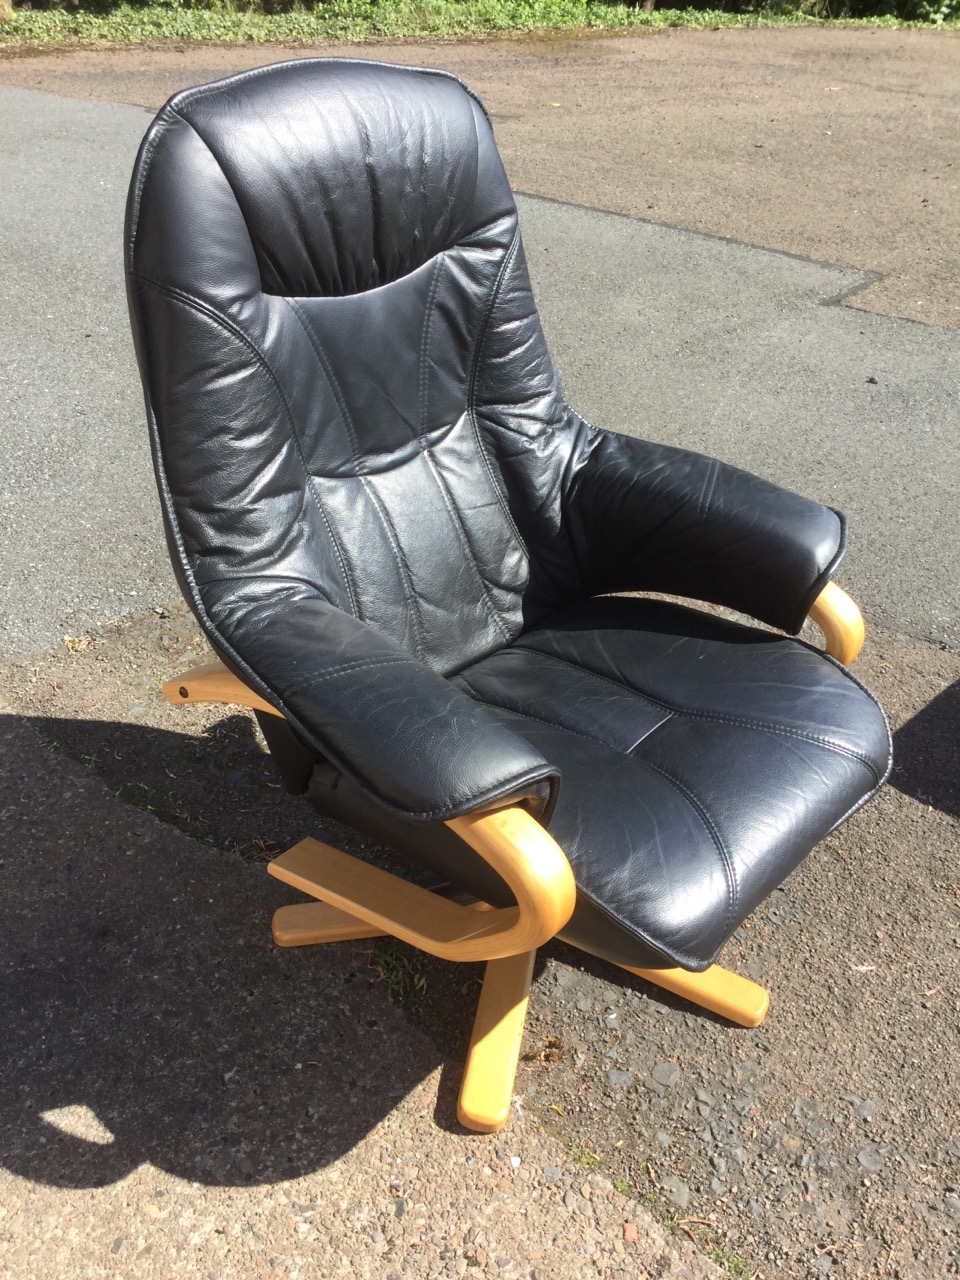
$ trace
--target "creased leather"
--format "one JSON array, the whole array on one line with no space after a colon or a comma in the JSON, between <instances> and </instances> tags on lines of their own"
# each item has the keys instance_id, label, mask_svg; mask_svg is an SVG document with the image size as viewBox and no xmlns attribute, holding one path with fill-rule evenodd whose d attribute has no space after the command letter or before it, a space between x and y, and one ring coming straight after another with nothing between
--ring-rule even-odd
<instances>
[{"instance_id":1,"label":"creased leather","mask_svg":"<svg viewBox=\"0 0 960 1280\"><path fill-rule=\"evenodd\" d=\"M613 955L626 937L653 948L675 964L698 969L711 963L732 932L829 831L876 792L890 770L890 737L884 714L847 670L802 643L674 605L638 599L608 598L571 606L525 634L513 647L469 666L455 679L560 768L564 779L550 829L571 860L580 895L601 912L576 912L564 936L601 955Z\"/></svg>"},{"instance_id":2,"label":"creased leather","mask_svg":"<svg viewBox=\"0 0 960 1280\"><path fill-rule=\"evenodd\" d=\"M844 516L735 467L684 450L605 433L585 442L565 497L564 512L580 557L582 577L590 594L621 591L658 591L723 605L796 635L802 626L813 601L833 575L846 544Z\"/></svg>"},{"instance_id":3,"label":"creased leather","mask_svg":"<svg viewBox=\"0 0 960 1280\"><path fill-rule=\"evenodd\" d=\"M566 941L616 963L650 966L666 963L700 971L710 965L735 929L827 833L874 794L891 767L889 730L883 713L849 672L802 643L678 606L641 599L606 598L570 606L524 634L516 644L475 662L452 680L561 769L564 780L549 827L573 866L578 892L576 910L561 935ZM443 877L498 905L511 900L502 883L441 824L404 823L324 765L312 780L309 797L323 815L351 824Z\"/></svg>"},{"instance_id":4,"label":"creased leather","mask_svg":"<svg viewBox=\"0 0 960 1280\"><path fill-rule=\"evenodd\" d=\"M231 590L229 603L217 612L221 640L234 668L276 704L288 708L288 718L305 739L319 748L330 762L361 784L377 802L424 819L440 820L508 796L515 802L526 801L539 813L556 772L532 746L501 724L481 705L388 638L297 584L272 583L269 596L244 599ZM425 809L424 799L438 797L434 810Z\"/></svg>"},{"instance_id":5,"label":"creased leather","mask_svg":"<svg viewBox=\"0 0 960 1280\"><path fill-rule=\"evenodd\" d=\"M566 404L540 328L520 239L515 205L482 107L446 73L344 60L303 60L261 69L179 94L160 112L144 141L131 184L126 235L128 294L168 540L179 583L213 645L379 810L425 824L513 795L539 805L567 765L554 730L530 732L522 714L484 700L478 663L515 665L548 700L562 697L529 652L538 627L599 592L659 589L729 604L793 631L843 553L843 518L818 504L701 456L603 432L586 423ZM577 695L582 727L602 726L604 702L618 770L636 768L636 752L675 733L653 701L640 716L634 695L598 693L595 681ZM668 757L658 758L650 787L675 798ZM755 695L741 685L727 691L754 712ZM674 798L680 841L692 818Z\"/></svg>"}]
</instances>

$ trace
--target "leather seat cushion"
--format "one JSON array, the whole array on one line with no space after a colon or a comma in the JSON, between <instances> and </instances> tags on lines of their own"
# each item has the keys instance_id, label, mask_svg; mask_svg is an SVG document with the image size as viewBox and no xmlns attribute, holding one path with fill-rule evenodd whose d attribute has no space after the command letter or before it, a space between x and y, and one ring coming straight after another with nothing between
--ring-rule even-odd
<instances>
[{"instance_id":1,"label":"leather seat cushion","mask_svg":"<svg viewBox=\"0 0 960 1280\"><path fill-rule=\"evenodd\" d=\"M826 833L875 793L890 769L890 737L884 713L869 693L843 667L804 643L679 606L640 598L608 597L572 606L519 638L514 644L466 667L452 681L488 706L561 770L561 787L549 828L571 861L582 900L564 937L609 958L639 965L631 939L686 968L703 969L741 922Z\"/></svg>"}]
</instances>

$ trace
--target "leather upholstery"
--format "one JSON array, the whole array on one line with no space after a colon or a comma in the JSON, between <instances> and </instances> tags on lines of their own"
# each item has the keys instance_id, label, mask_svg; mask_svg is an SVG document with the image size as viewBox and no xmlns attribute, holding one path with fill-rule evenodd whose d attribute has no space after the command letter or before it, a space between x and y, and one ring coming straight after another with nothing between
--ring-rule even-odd
<instances>
[{"instance_id":1,"label":"leather upholstery","mask_svg":"<svg viewBox=\"0 0 960 1280\"><path fill-rule=\"evenodd\" d=\"M890 741L884 715L849 672L807 645L675 605L639 599L607 598L571 606L522 636L514 645L474 662L454 679L560 769L563 781L549 828L571 861L578 889L578 906L563 938L618 963L652 966L665 960L695 970L708 966L736 927L830 830L878 789L890 767ZM465 862L462 846L444 826L397 822L323 765L314 769L309 795L321 811L387 842L444 877L500 904L504 895L482 863Z\"/></svg>"},{"instance_id":2,"label":"leather upholstery","mask_svg":"<svg viewBox=\"0 0 960 1280\"><path fill-rule=\"evenodd\" d=\"M555 834L571 840L610 928L697 965L823 833L874 790L887 768L888 735L881 711L847 675L805 646L654 606L593 600L601 592L666 591L727 605L794 633L844 552L845 524L839 513L710 458L597 430L566 404L544 341L529 284L512 196L482 107L448 74L343 60L302 60L247 73L173 97L147 132L131 185L127 231L127 285L169 543L182 590L226 663L282 711L308 748L368 812L368 825L424 826L510 796L548 817L560 786Z\"/></svg>"}]
</instances>

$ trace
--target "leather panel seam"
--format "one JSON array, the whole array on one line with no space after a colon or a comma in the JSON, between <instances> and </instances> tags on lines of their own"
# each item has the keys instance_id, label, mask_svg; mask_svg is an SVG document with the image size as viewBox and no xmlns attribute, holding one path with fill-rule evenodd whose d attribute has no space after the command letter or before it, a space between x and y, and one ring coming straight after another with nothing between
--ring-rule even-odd
<instances>
[{"instance_id":1,"label":"leather panel seam","mask_svg":"<svg viewBox=\"0 0 960 1280\"><path fill-rule=\"evenodd\" d=\"M518 250L520 243L520 230L518 225L505 255L481 323L471 371L467 401L467 409L480 456L500 506L529 564L530 553L516 523L500 484L497 479L479 428L475 399L478 374L487 334L494 309L499 298L508 269Z\"/></svg>"},{"instance_id":2,"label":"leather panel seam","mask_svg":"<svg viewBox=\"0 0 960 1280\"><path fill-rule=\"evenodd\" d=\"M593 907L604 916L615 926L625 931L630 937L638 939L647 947L673 962L673 964L693 972L701 972L713 963L721 947L714 947L707 958L694 954L690 951L671 946L653 937L649 930L640 928L625 918L623 914L612 909L578 884L576 893L590 902ZM557 935L563 940L564 930Z\"/></svg>"},{"instance_id":3,"label":"leather panel seam","mask_svg":"<svg viewBox=\"0 0 960 1280\"><path fill-rule=\"evenodd\" d=\"M725 916L725 931L734 915L739 897L739 891L730 855L704 806L684 784L661 767L628 753L624 753L592 734L528 712L518 711L513 708L490 700L477 698L484 705L496 707L511 714L567 732L593 742L620 755L626 754L637 765L661 776L682 795L689 806L694 810L715 848L722 866L727 884L728 907ZM469 686L469 682L461 676L460 680ZM471 689L472 696L477 696Z\"/></svg>"},{"instance_id":4,"label":"leather panel seam","mask_svg":"<svg viewBox=\"0 0 960 1280\"><path fill-rule=\"evenodd\" d=\"M697 814L713 842L724 870L728 891L728 908L725 916L724 933L730 931L731 923L736 917L736 911L739 898L739 888L736 877L732 858L706 809L693 792L679 779L660 766L652 764L649 760L644 759L636 761L662 777L680 793Z\"/></svg>"},{"instance_id":5,"label":"leather panel seam","mask_svg":"<svg viewBox=\"0 0 960 1280\"><path fill-rule=\"evenodd\" d=\"M144 140L137 164L136 179L129 205L130 215L129 234L127 238L127 252L130 274L134 274L134 259L143 189L147 180L154 154L170 125L170 120L161 120L159 115ZM171 107L171 114L192 129L191 125Z\"/></svg>"},{"instance_id":6,"label":"leather panel seam","mask_svg":"<svg viewBox=\"0 0 960 1280\"><path fill-rule=\"evenodd\" d=\"M858 678L856 674L843 665L839 660L828 654L822 652L821 656L838 670L845 678L862 692L874 705L879 712L887 730L887 750L884 771L880 774L874 773L877 780L877 784L873 794L886 782L892 772L893 762L893 746L889 719L883 707L869 688Z\"/></svg>"},{"instance_id":7,"label":"leather panel seam","mask_svg":"<svg viewBox=\"0 0 960 1280\"><path fill-rule=\"evenodd\" d=\"M180 116L179 106L181 101L192 102L225 90L229 86L241 80L253 79L274 72L278 64L274 63L240 72L212 83L186 89L175 95L173 110ZM400 69L422 75L451 81L459 86L464 93L474 100L489 120L489 116L482 100L454 73L437 68L414 66L407 66ZM369 67L386 68L392 71L397 69L397 64L357 58L320 58L289 60L312 64L338 62L365 69ZM193 127L191 122L181 115L184 120Z\"/></svg>"},{"instance_id":8,"label":"leather panel seam","mask_svg":"<svg viewBox=\"0 0 960 1280\"><path fill-rule=\"evenodd\" d=\"M163 284L139 273L131 271L131 277L205 316L228 332L251 352L271 381L280 399L290 425L292 439L303 470L306 483L331 542L355 616L362 621L362 614L343 547L331 524L320 496L317 492L308 468L293 413L278 377L264 354L250 338L224 315L197 298L171 286ZM185 547L181 552L186 557Z\"/></svg>"},{"instance_id":9,"label":"leather panel seam","mask_svg":"<svg viewBox=\"0 0 960 1280\"><path fill-rule=\"evenodd\" d=\"M822 736L801 730L726 713L703 711L674 704L666 700L636 689L625 683L563 658L524 645L518 642L510 647L571 669L581 674L586 673L634 696L639 700L648 702L669 712L674 716L683 716L692 719L747 728L777 736L789 737L820 746L842 756L855 760L864 766L876 780L879 785L883 780L869 758L862 753Z\"/></svg>"},{"instance_id":10,"label":"leather panel seam","mask_svg":"<svg viewBox=\"0 0 960 1280\"><path fill-rule=\"evenodd\" d=\"M472 565L489 617L505 643L511 638L500 617L487 583L480 569L479 561L468 536L466 528L449 491L438 460L433 452L433 444L426 439L429 423L429 379L427 375L427 351L435 304L445 265L445 255L441 254L437 258L426 307L420 351L419 397L420 401L420 430L417 436L420 451L432 474L452 525L468 560Z\"/></svg>"},{"instance_id":11,"label":"leather panel seam","mask_svg":"<svg viewBox=\"0 0 960 1280\"><path fill-rule=\"evenodd\" d=\"M311 685L338 678L345 675L352 675L362 671L393 665L410 663L413 659L407 655L399 655L395 657L386 657L375 661L359 660L326 670L321 674L311 675L310 680Z\"/></svg>"},{"instance_id":12,"label":"leather panel seam","mask_svg":"<svg viewBox=\"0 0 960 1280\"><path fill-rule=\"evenodd\" d=\"M489 706L580 737L593 742L621 756L630 756L630 752L624 752L618 747L592 733L577 727L570 726L562 722L521 710L504 702L496 701L481 695L472 687L468 678L461 674L456 678L467 687L471 696L482 705Z\"/></svg>"},{"instance_id":13,"label":"leather panel seam","mask_svg":"<svg viewBox=\"0 0 960 1280\"><path fill-rule=\"evenodd\" d=\"M433 307L445 265L445 257L443 253L436 255L425 309L419 355L418 397L419 401L419 423L418 440L427 434L429 419L429 380L427 376L427 351L433 315Z\"/></svg>"},{"instance_id":14,"label":"leather panel seam","mask_svg":"<svg viewBox=\"0 0 960 1280\"><path fill-rule=\"evenodd\" d=\"M363 621L363 613L346 552L330 521L307 464L302 442L296 427L296 421L279 379L265 355L249 337L220 312L195 296L153 280L134 271L131 264L130 275L194 308L225 328L248 347L268 374L283 404L305 480L331 543L354 615ZM167 107L199 140L208 152L233 196L249 237L250 231L238 193L220 158L197 124L180 111L181 100L188 98L192 101L224 89L223 81L182 91L169 100ZM272 70L267 66L240 73L229 79L251 78ZM251 236L251 249L255 253Z\"/></svg>"},{"instance_id":15,"label":"leather panel seam","mask_svg":"<svg viewBox=\"0 0 960 1280\"><path fill-rule=\"evenodd\" d=\"M708 467L698 506L698 518L703 519L708 511L721 469L720 461L712 459Z\"/></svg>"},{"instance_id":16,"label":"leather panel seam","mask_svg":"<svg viewBox=\"0 0 960 1280\"><path fill-rule=\"evenodd\" d=\"M425 663L425 642L423 621L413 587L411 571L388 510L363 469L363 460L355 427L337 379L325 356L321 345L310 323L296 299L288 297L284 299L299 322L325 376L339 408L350 443L356 468L357 477L377 514L391 547L398 568L404 596L413 630L416 656Z\"/></svg>"}]
</instances>

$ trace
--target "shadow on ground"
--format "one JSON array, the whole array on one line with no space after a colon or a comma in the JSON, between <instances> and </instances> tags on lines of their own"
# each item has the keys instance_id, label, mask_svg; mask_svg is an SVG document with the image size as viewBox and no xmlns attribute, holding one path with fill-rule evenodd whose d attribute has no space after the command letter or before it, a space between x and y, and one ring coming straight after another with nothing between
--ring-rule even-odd
<instances>
[{"instance_id":1,"label":"shadow on ground","mask_svg":"<svg viewBox=\"0 0 960 1280\"><path fill-rule=\"evenodd\" d=\"M890 784L905 794L953 816L960 816L960 680L949 685L900 728L894 735L894 769Z\"/></svg>"},{"instance_id":2,"label":"shadow on ground","mask_svg":"<svg viewBox=\"0 0 960 1280\"><path fill-rule=\"evenodd\" d=\"M149 816L104 796L102 785L71 763L52 757L21 722L0 716L0 809L14 837L0 866L0 954L5 978L0 989L0 1021L4 1028L0 1093L0 1163L23 1177L59 1186L96 1187L120 1179L144 1161L189 1180L221 1185L273 1182L317 1169L350 1149L437 1065L438 1056L389 1003L369 960L369 943L283 952L272 945L269 912L289 894L268 880L262 869L196 844ZM86 1137L64 1132L56 1110L85 1107L108 1132Z\"/></svg>"}]
</instances>

